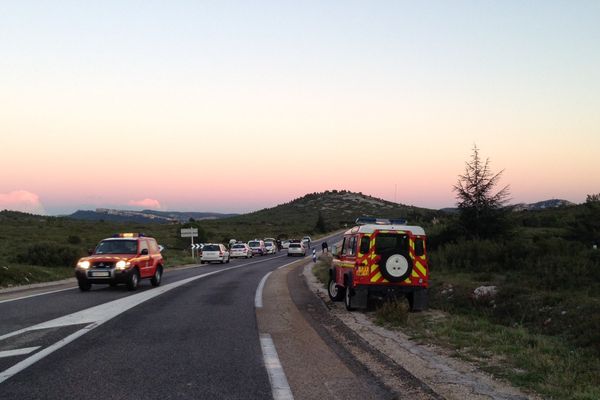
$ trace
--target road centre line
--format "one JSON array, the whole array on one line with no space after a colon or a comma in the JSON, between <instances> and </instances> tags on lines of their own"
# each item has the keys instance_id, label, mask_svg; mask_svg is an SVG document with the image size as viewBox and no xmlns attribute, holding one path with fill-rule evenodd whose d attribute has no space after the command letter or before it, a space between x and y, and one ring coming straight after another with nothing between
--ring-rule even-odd
<instances>
[{"instance_id":1,"label":"road centre line","mask_svg":"<svg viewBox=\"0 0 600 400\"><path fill-rule=\"evenodd\" d=\"M74 325L87 324L85 327L77 331L46 348L21 361L5 371L0 372L0 383L1 383L57 350L61 348L113 318L130 309L142 303L176 288L196 280L230 270L241 268L249 264L243 264L210 272L154 288L154 289L96 306L71 314L22 329L0 336L0 341L29 331Z\"/></svg>"},{"instance_id":2,"label":"road centre line","mask_svg":"<svg viewBox=\"0 0 600 400\"><path fill-rule=\"evenodd\" d=\"M40 348L42 346L34 346L36 347L31 347L18 349L2 351L0 351L0 358L10 357L29 354L30 353Z\"/></svg>"},{"instance_id":3,"label":"road centre line","mask_svg":"<svg viewBox=\"0 0 600 400\"><path fill-rule=\"evenodd\" d=\"M273 400L293 400L293 396L282 366L279 359L274 343L270 335L263 332L260 336L260 341L265 367L267 371L272 390Z\"/></svg>"}]
</instances>

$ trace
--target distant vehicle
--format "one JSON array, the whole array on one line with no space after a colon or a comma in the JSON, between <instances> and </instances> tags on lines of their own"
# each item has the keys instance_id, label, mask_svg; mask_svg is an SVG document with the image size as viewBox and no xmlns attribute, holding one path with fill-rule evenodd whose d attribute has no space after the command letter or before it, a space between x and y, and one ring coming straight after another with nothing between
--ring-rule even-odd
<instances>
[{"instance_id":1,"label":"distant vehicle","mask_svg":"<svg viewBox=\"0 0 600 400\"><path fill-rule=\"evenodd\" d=\"M302 242L305 246L306 247L310 248L311 246L311 240L310 236L306 236L302 238Z\"/></svg>"},{"instance_id":2,"label":"distant vehicle","mask_svg":"<svg viewBox=\"0 0 600 400\"><path fill-rule=\"evenodd\" d=\"M232 245L230 252L230 257L233 258L249 258L253 256L252 250L250 248L247 244L243 243L237 243Z\"/></svg>"},{"instance_id":3,"label":"distant vehicle","mask_svg":"<svg viewBox=\"0 0 600 400\"><path fill-rule=\"evenodd\" d=\"M274 238L264 238L263 240L265 243L269 241L270 242L276 243L276 239Z\"/></svg>"},{"instance_id":4,"label":"distant vehicle","mask_svg":"<svg viewBox=\"0 0 600 400\"><path fill-rule=\"evenodd\" d=\"M274 241L266 241L264 242L267 254L274 254L278 252L277 246L276 245Z\"/></svg>"},{"instance_id":5,"label":"distant vehicle","mask_svg":"<svg viewBox=\"0 0 600 400\"><path fill-rule=\"evenodd\" d=\"M290 256L295 256L297 255L302 256L306 256L306 248L303 243L293 242L288 244L289 245L287 249L287 255Z\"/></svg>"},{"instance_id":6,"label":"distant vehicle","mask_svg":"<svg viewBox=\"0 0 600 400\"><path fill-rule=\"evenodd\" d=\"M412 312L425 309L427 305L427 293L429 274L425 242L427 237L422 227L406 225L406 221L374 218L358 218L356 226L345 232L341 246L334 246L332 252L334 259L329 272L328 294L333 301L344 301L347 309L366 308L369 297L407 297Z\"/></svg>"},{"instance_id":7,"label":"distant vehicle","mask_svg":"<svg viewBox=\"0 0 600 400\"><path fill-rule=\"evenodd\" d=\"M290 241L286 239L281 241L281 246L283 249L287 249L290 243Z\"/></svg>"},{"instance_id":8,"label":"distant vehicle","mask_svg":"<svg viewBox=\"0 0 600 400\"><path fill-rule=\"evenodd\" d=\"M120 283L126 284L129 290L137 289L140 279L150 279L153 286L160 285L163 272L164 261L160 251L160 247L154 238L135 233L122 233L101 241L88 257L80 258L76 265L75 274L81 291L87 291L91 289L92 284L108 284L113 287Z\"/></svg>"},{"instance_id":9,"label":"distant vehicle","mask_svg":"<svg viewBox=\"0 0 600 400\"><path fill-rule=\"evenodd\" d=\"M222 244L205 244L202 249L201 264L208 263L212 261L217 261L221 263L228 263L230 260L230 254L226 247Z\"/></svg>"},{"instance_id":10,"label":"distant vehicle","mask_svg":"<svg viewBox=\"0 0 600 400\"><path fill-rule=\"evenodd\" d=\"M252 250L253 255L258 255L262 256L266 254L267 252L265 245L263 240L256 239L248 242L248 245Z\"/></svg>"}]
</instances>

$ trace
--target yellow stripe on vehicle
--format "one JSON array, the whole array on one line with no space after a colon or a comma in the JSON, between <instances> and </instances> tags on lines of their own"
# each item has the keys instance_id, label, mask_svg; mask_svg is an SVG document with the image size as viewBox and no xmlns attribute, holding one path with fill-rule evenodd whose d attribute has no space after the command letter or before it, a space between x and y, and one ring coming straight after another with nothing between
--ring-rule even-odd
<instances>
[{"instance_id":1,"label":"yellow stripe on vehicle","mask_svg":"<svg viewBox=\"0 0 600 400\"><path fill-rule=\"evenodd\" d=\"M415 264L415 265L422 276L426 276L427 272L424 266L418 261Z\"/></svg>"},{"instance_id":2,"label":"yellow stripe on vehicle","mask_svg":"<svg viewBox=\"0 0 600 400\"><path fill-rule=\"evenodd\" d=\"M379 280L382 276L380 272L379 272L371 278L371 282L374 282L375 283L379 281Z\"/></svg>"}]
</instances>

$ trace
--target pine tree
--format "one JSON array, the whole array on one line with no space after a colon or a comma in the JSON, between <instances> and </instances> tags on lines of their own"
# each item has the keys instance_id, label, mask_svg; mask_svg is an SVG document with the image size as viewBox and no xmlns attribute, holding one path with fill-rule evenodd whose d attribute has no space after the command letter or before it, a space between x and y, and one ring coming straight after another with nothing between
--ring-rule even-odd
<instances>
[{"instance_id":1,"label":"pine tree","mask_svg":"<svg viewBox=\"0 0 600 400\"><path fill-rule=\"evenodd\" d=\"M509 185L506 186L494 193L502 175L503 170L495 174L491 171L489 159L481 160L478 147L474 146L471 160L466 165L464 174L460 175L457 184L452 187L457 194L457 203L460 214L460 223L470 237L493 237L505 233L508 228L508 220L504 206L508 200L509 194Z\"/></svg>"}]
</instances>

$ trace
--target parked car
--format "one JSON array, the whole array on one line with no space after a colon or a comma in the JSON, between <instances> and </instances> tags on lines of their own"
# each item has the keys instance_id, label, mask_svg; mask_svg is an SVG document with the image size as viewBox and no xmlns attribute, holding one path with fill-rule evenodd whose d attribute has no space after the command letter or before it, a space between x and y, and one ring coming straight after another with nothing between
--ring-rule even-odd
<instances>
[{"instance_id":1,"label":"parked car","mask_svg":"<svg viewBox=\"0 0 600 400\"><path fill-rule=\"evenodd\" d=\"M290 243L290 241L286 239L281 241L281 246L283 249L287 249Z\"/></svg>"},{"instance_id":2,"label":"parked car","mask_svg":"<svg viewBox=\"0 0 600 400\"><path fill-rule=\"evenodd\" d=\"M258 255L262 256L266 254L267 252L266 248L265 247L264 241L259 239L255 239L248 242L248 246L251 248L253 255Z\"/></svg>"},{"instance_id":3,"label":"parked car","mask_svg":"<svg viewBox=\"0 0 600 400\"><path fill-rule=\"evenodd\" d=\"M306 246L304 247L310 248L311 246L311 240L310 236L306 236L302 238L302 243Z\"/></svg>"},{"instance_id":4,"label":"parked car","mask_svg":"<svg viewBox=\"0 0 600 400\"><path fill-rule=\"evenodd\" d=\"M278 250L277 246L274 241L264 241L267 254L274 254L278 252Z\"/></svg>"},{"instance_id":5,"label":"parked car","mask_svg":"<svg viewBox=\"0 0 600 400\"><path fill-rule=\"evenodd\" d=\"M287 250L287 255L290 256L297 256L295 255L301 256L305 256L306 254L306 248L303 243L294 242L290 243Z\"/></svg>"},{"instance_id":6,"label":"parked car","mask_svg":"<svg viewBox=\"0 0 600 400\"><path fill-rule=\"evenodd\" d=\"M205 244L202 249L201 264L208 263L212 261L217 261L221 263L228 263L230 260L230 254L226 247L222 244Z\"/></svg>"},{"instance_id":7,"label":"parked car","mask_svg":"<svg viewBox=\"0 0 600 400\"><path fill-rule=\"evenodd\" d=\"M232 245L230 252L230 257L233 258L249 258L253 256L252 250L250 248L247 244L243 243L237 243Z\"/></svg>"},{"instance_id":8,"label":"parked car","mask_svg":"<svg viewBox=\"0 0 600 400\"><path fill-rule=\"evenodd\" d=\"M355 227L345 232L342 245L333 247L333 264L329 271L329 279L328 290L330 298L334 301L344 301L347 309L366 308L369 297L390 297L395 298L403 296L407 298L412 311L424 310L427 306L427 291L429 279L429 271L425 245L426 235L422 227L406 225L406 220L398 220L367 218L358 218Z\"/></svg>"},{"instance_id":9,"label":"parked car","mask_svg":"<svg viewBox=\"0 0 600 400\"><path fill-rule=\"evenodd\" d=\"M138 287L140 279L149 278L153 286L159 286L162 278L164 262L159 246L154 238L148 237L142 234L132 233L122 233L101 241L88 257L81 258L77 263L75 273L81 291L88 291L93 284L107 284L114 286L120 283L125 283L129 290L134 290Z\"/></svg>"}]
</instances>

